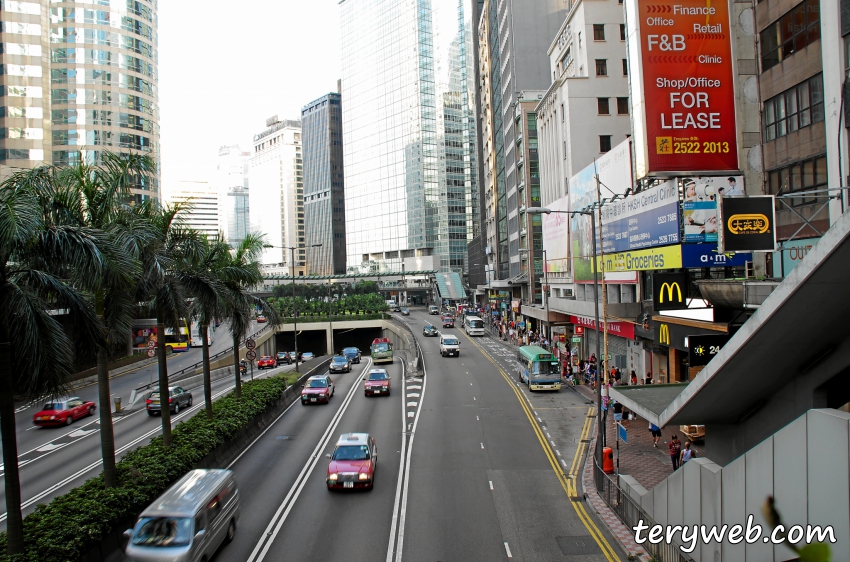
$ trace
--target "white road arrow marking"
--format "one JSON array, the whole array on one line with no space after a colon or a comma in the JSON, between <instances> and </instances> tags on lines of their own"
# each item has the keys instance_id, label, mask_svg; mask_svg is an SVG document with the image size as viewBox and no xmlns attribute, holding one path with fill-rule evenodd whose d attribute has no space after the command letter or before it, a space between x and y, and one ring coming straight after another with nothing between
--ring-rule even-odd
<instances>
[{"instance_id":1,"label":"white road arrow marking","mask_svg":"<svg viewBox=\"0 0 850 562\"><path fill-rule=\"evenodd\" d=\"M75 431L68 435L68 437L73 438L81 437L97 430L91 429L93 430L87 430L82 429Z\"/></svg>"},{"instance_id":2,"label":"white road arrow marking","mask_svg":"<svg viewBox=\"0 0 850 562\"><path fill-rule=\"evenodd\" d=\"M50 443L49 443L35 450L38 452L47 452L62 446L63 445L57 445Z\"/></svg>"}]
</instances>

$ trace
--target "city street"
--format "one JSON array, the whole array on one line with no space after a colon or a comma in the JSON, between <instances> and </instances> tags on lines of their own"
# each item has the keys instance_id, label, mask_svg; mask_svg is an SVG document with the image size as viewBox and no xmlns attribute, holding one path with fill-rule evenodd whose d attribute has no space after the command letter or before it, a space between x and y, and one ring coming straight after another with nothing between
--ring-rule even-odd
<instances>
[{"instance_id":1,"label":"city street","mask_svg":"<svg viewBox=\"0 0 850 562\"><path fill-rule=\"evenodd\" d=\"M16 414L18 453L24 514L31 512L38 503L48 503L52 498L67 492L97 474L101 469L101 457L98 414L75 421L71 426L41 427L32 425L32 416L43 405L41 401L31 404L20 404ZM141 395L133 407L129 409L129 398L133 389L157 380L158 369L155 362L111 379L109 388L114 396L120 396L125 409L113 416L116 452L119 460L123 453L148 443L150 439L161 433L161 417L147 415L144 406L145 393ZM169 373L173 373L201 361L201 348L193 348L186 352L170 356L168 362ZM204 393L201 385L192 388L193 406L172 416L173 426L204 408ZM227 327L223 325L216 331L210 351L211 356L225 350L233 344ZM232 390L234 382L230 376L213 382L212 388L214 399ZM97 387L95 383L72 391L72 395L97 403ZM283 370L291 370L295 366L284 366L273 370L254 370L254 377L267 376ZM0 530L5 529L6 514L4 509L0 514ZM5 489L0 483L0 505L5 506ZM253 333L262 327L252 323L248 333ZM0 464L0 477L4 467Z\"/></svg>"},{"instance_id":2,"label":"city street","mask_svg":"<svg viewBox=\"0 0 850 562\"><path fill-rule=\"evenodd\" d=\"M240 486L242 514L235 540L220 550L215 560L278 560L284 555L292 560L562 560L566 555L589 561L624 560L623 555L580 502L571 502L564 474L572 461L586 423L587 404L573 390L531 398L500 371L510 372L512 353L488 337L471 340L458 329L450 330L461 338L461 357L441 358L438 338L422 338L422 326L435 317L417 311L400 319L411 326L424 351L425 375L412 377L398 359L386 367L393 381L390 397L365 397L361 378L372 366L368 357L350 373L335 375L336 391L330 404L305 407L296 402L232 464ZM340 435L347 432L368 432L375 438L380 454L373 491L329 492L325 485L327 458ZM537 421L533 407L550 410L553 429Z\"/></svg>"}]
</instances>

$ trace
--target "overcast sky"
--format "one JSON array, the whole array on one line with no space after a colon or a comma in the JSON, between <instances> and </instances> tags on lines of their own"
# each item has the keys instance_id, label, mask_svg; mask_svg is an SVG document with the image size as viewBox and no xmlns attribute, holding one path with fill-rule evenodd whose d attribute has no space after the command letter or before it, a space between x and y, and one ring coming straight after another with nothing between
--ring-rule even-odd
<instances>
[{"instance_id":1,"label":"overcast sky","mask_svg":"<svg viewBox=\"0 0 850 562\"><path fill-rule=\"evenodd\" d=\"M335 89L340 73L338 0L245 0L238 2L219 0L167 0L159 2L159 93L163 187L181 179L202 179L213 172L218 148L223 145L239 143L245 150L249 150L252 136L265 129L265 119L276 114L283 118L299 119L301 106Z\"/></svg>"}]
</instances>

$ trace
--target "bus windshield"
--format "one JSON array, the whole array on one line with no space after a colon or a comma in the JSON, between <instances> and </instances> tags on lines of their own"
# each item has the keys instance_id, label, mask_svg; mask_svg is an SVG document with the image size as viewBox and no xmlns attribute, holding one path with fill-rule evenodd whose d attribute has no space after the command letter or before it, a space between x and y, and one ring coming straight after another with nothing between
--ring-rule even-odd
<instances>
[{"instance_id":1,"label":"bus windshield","mask_svg":"<svg viewBox=\"0 0 850 562\"><path fill-rule=\"evenodd\" d=\"M483 328L483 321L481 320L471 320L470 319L469 324L471 328Z\"/></svg>"},{"instance_id":2,"label":"bus windshield","mask_svg":"<svg viewBox=\"0 0 850 562\"><path fill-rule=\"evenodd\" d=\"M388 343L376 343L378 344L373 344L372 349L377 352L384 352L389 350L390 348Z\"/></svg>"},{"instance_id":3,"label":"bus windshield","mask_svg":"<svg viewBox=\"0 0 850 562\"><path fill-rule=\"evenodd\" d=\"M529 374L534 375L546 375L559 374L559 371L557 362L545 361L534 361L531 366L531 369L529 370Z\"/></svg>"}]
</instances>

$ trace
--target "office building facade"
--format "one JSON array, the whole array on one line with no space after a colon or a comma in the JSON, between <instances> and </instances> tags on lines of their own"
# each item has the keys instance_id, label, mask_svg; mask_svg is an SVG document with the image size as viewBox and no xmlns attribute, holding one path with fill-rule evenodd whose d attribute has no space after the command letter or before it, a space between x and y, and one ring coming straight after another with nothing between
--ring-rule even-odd
<instances>
[{"instance_id":1,"label":"office building facade","mask_svg":"<svg viewBox=\"0 0 850 562\"><path fill-rule=\"evenodd\" d=\"M341 97L339 93L330 93L302 107L302 135L305 236L307 273L321 275L344 274L346 270L345 210Z\"/></svg>"},{"instance_id":2,"label":"office building facade","mask_svg":"<svg viewBox=\"0 0 850 562\"><path fill-rule=\"evenodd\" d=\"M195 230L210 239L220 235L220 211L218 194L214 185L207 180L180 180L165 190L165 198L168 203L174 205L180 205L183 209L177 215L184 225Z\"/></svg>"},{"instance_id":3,"label":"office building facade","mask_svg":"<svg viewBox=\"0 0 850 562\"><path fill-rule=\"evenodd\" d=\"M289 275L304 275L305 252L302 155L301 148L301 122L297 120L281 120L276 115L266 121L267 129L254 136L250 170L251 185L249 193L250 231L263 234L269 247L265 248L260 260L263 267L268 270Z\"/></svg>"},{"instance_id":4,"label":"office building facade","mask_svg":"<svg viewBox=\"0 0 850 562\"><path fill-rule=\"evenodd\" d=\"M147 0L93 6L90 2L74 1L54 2L21 0L4 3L0 16L3 27L3 72L0 79L3 95L0 145L0 175L45 164L97 163L102 151L145 153L158 158L159 130L157 55L157 3ZM131 191L135 202L159 196L159 174L150 179L139 178Z\"/></svg>"},{"instance_id":5,"label":"office building facade","mask_svg":"<svg viewBox=\"0 0 850 562\"><path fill-rule=\"evenodd\" d=\"M474 86L471 16L467 4L456 0L434 0L428 3L401 3L394 0L345 0L341 1L343 126L344 138L347 266L352 270L400 270L404 259L433 255L439 259L439 270L463 273L467 270L467 243L472 239L477 215Z\"/></svg>"},{"instance_id":6,"label":"office building facade","mask_svg":"<svg viewBox=\"0 0 850 562\"><path fill-rule=\"evenodd\" d=\"M555 0L506 2L484 0L478 23L478 83L481 106L479 113L482 149L482 195L485 217L482 232L487 238L485 249L487 278L490 286L509 291L517 298L522 298L522 287L527 285L528 277L524 269L521 249L528 250L527 239L524 246L522 230L528 231L526 221L519 210L525 205L519 190L521 179L529 176L523 168L529 162L520 157L517 143L522 141L517 116L522 114L519 97L522 91L545 91L551 81L546 49L567 13L564 2Z\"/></svg>"}]
</instances>

